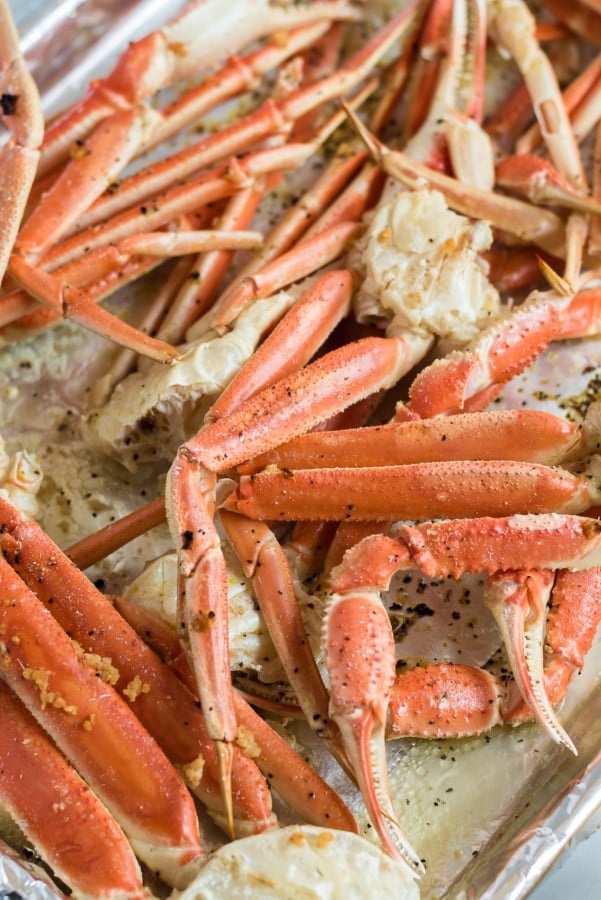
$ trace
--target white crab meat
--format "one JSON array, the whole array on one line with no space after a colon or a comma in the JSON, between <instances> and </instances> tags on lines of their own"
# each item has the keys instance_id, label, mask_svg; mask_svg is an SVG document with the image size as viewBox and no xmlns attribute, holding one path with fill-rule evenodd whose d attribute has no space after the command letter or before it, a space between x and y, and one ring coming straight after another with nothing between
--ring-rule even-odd
<instances>
[{"instance_id":1,"label":"white crab meat","mask_svg":"<svg viewBox=\"0 0 601 900\"><path fill-rule=\"evenodd\" d=\"M0 496L6 499L19 509L25 519L34 519L39 515L40 509L37 497L43 478L43 474L38 458L25 450L17 451L12 457L7 453L3 439L0 436Z\"/></svg>"},{"instance_id":2,"label":"white crab meat","mask_svg":"<svg viewBox=\"0 0 601 900\"><path fill-rule=\"evenodd\" d=\"M118 458L122 464L133 471L140 463L164 459L171 461L178 447L200 428L209 407L253 353L262 338L293 304L297 296L296 291L284 291L251 304L240 314L231 332L219 337L213 330L183 349L183 358L171 367L155 363L143 372L135 372L118 385L106 406L89 412L82 424L86 441L92 449Z\"/></svg>"},{"instance_id":3,"label":"white crab meat","mask_svg":"<svg viewBox=\"0 0 601 900\"><path fill-rule=\"evenodd\" d=\"M179 900L214 900L225 897L235 897L240 900L293 897L305 900L361 900L365 897L375 900L419 900L419 888L405 865L391 859L372 843L352 833L309 826L290 826L226 844L215 853L189 887L178 896Z\"/></svg>"},{"instance_id":4,"label":"white crab meat","mask_svg":"<svg viewBox=\"0 0 601 900\"><path fill-rule=\"evenodd\" d=\"M417 334L434 335L462 344L476 337L488 320L497 316L500 310L500 296L487 279L487 265L478 254L490 246L492 239L490 227L483 221L474 222L448 209L441 192L424 188L417 191L401 191L377 209L361 242L361 266L367 275L354 304L359 321L378 319L388 321L388 334L410 331Z\"/></svg>"},{"instance_id":5,"label":"white crab meat","mask_svg":"<svg viewBox=\"0 0 601 900\"><path fill-rule=\"evenodd\" d=\"M255 672L260 681L267 683L284 680L285 676L262 616L254 600L251 587L229 547L224 544L228 573L230 663L232 671ZM175 552L156 558L122 593L125 599L161 617L175 629L177 625L177 556Z\"/></svg>"}]
</instances>

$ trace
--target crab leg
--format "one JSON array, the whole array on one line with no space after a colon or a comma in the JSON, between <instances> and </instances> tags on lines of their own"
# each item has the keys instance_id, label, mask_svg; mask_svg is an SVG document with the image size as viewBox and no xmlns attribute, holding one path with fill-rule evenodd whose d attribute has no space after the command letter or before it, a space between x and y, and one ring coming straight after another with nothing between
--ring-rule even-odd
<instances>
[{"instance_id":1,"label":"crab leg","mask_svg":"<svg viewBox=\"0 0 601 900\"><path fill-rule=\"evenodd\" d=\"M281 739L238 693L234 691L234 703L239 724L254 736L260 748L260 754L254 758L256 763L278 793L286 802L310 823L354 832L358 831L354 818L335 791L301 758L294 753L285 741Z\"/></svg>"},{"instance_id":2,"label":"crab leg","mask_svg":"<svg viewBox=\"0 0 601 900\"><path fill-rule=\"evenodd\" d=\"M106 78L92 82L88 95L78 105L54 122L44 140L42 172L48 172L67 156L72 143L82 138L103 119L121 109L136 105L162 88L188 78L198 69L198 60L207 68L222 60L245 44L249 44L265 34L296 28L316 22L356 18L356 11L347 2L314 3L301 7L296 4L276 4L268 0L253 0L249 4L235 0L194 0L179 16L166 26L129 45L110 74Z\"/></svg>"},{"instance_id":3,"label":"crab leg","mask_svg":"<svg viewBox=\"0 0 601 900\"><path fill-rule=\"evenodd\" d=\"M388 710L387 738L392 739L410 735L431 738L463 737L482 733L497 725L505 723L519 724L532 718L532 710L510 685L478 667L444 663L414 668L396 675ZM592 645L601 617L601 570L595 567L584 571L572 572L563 568L557 572L552 594L545 638L543 679L545 692L554 704L560 703L566 693L571 677L583 666L585 657Z\"/></svg>"},{"instance_id":4,"label":"crab leg","mask_svg":"<svg viewBox=\"0 0 601 900\"><path fill-rule=\"evenodd\" d=\"M557 573L547 617L544 645L544 692L554 706L564 698L571 677L583 667L585 658L593 643L601 617L601 569L595 567L579 571L561 569ZM506 721L518 723L530 715L530 709L524 700L516 704L508 699L504 716Z\"/></svg>"},{"instance_id":5,"label":"crab leg","mask_svg":"<svg viewBox=\"0 0 601 900\"><path fill-rule=\"evenodd\" d=\"M521 72L532 98L534 110L540 125L541 131L552 160L560 171L575 188L583 189L587 183L577 145L573 137L571 126L552 65L535 38L535 20L523 0L494 0L490 5L490 28L494 39L511 54Z\"/></svg>"},{"instance_id":6,"label":"crab leg","mask_svg":"<svg viewBox=\"0 0 601 900\"><path fill-rule=\"evenodd\" d=\"M129 281L144 274L161 262L155 258L146 257L129 260L118 251L115 245L108 245L79 258L55 270L53 274L67 284L84 289L91 299L103 299ZM19 288L3 295L0 299L0 329L15 322L14 328L4 332L3 338L13 331L26 334L28 330L32 332L59 320L60 316L48 306L41 306L25 289Z\"/></svg>"},{"instance_id":7,"label":"crab leg","mask_svg":"<svg viewBox=\"0 0 601 900\"><path fill-rule=\"evenodd\" d=\"M184 230L176 232L150 232L125 238L117 245L117 249L127 255L144 254L166 258L181 256L199 252L217 250L254 250L262 244L262 235L259 231L247 230L232 231L217 229L215 230Z\"/></svg>"},{"instance_id":8,"label":"crab leg","mask_svg":"<svg viewBox=\"0 0 601 900\"><path fill-rule=\"evenodd\" d=\"M413 0L408 8L402 10L386 24L379 34L328 78L307 87L301 88L279 101L268 100L247 117L147 168L121 182L118 191L98 199L88 214L81 215L115 175L109 173L108 182L87 172L94 164L94 156L107 155L100 151L71 162L46 197L42 199L27 221L17 241L17 250L39 258L76 220L79 228L88 227L165 190L175 182L190 178L202 168L244 150L269 136L289 132L295 119L352 88L365 77L386 50L397 41L412 21L417 1ZM72 169L82 170L80 188L74 187L74 197L69 210L65 210L63 180L70 182ZM47 204L52 209L55 195L59 204L60 220L46 213ZM136 146L140 143L136 134L131 142Z\"/></svg>"},{"instance_id":9,"label":"crab leg","mask_svg":"<svg viewBox=\"0 0 601 900\"><path fill-rule=\"evenodd\" d=\"M552 65L536 40L534 17L522 0L495 0L491 4L491 29L494 39L512 55L519 68L531 95L537 119L552 161L574 190L584 192L587 186L584 169L570 121ZM570 216L566 229L566 256L565 278L570 283L577 277L581 264L588 223L582 215L574 213Z\"/></svg>"},{"instance_id":10,"label":"crab leg","mask_svg":"<svg viewBox=\"0 0 601 900\"><path fill-rule=\"evenodd\" d=\"M236 690L233 695L236 716L242 732L241 736L242 742L273 788L285 802L301 816L312 824L356 832L358 828L353 817L338 795L289 745L266 721L260 718ZM181 652L181 645L177 637L174 626L163 618L131 603L124 602L122 598L117 598L117 605L130 623L149 643L192 691L196 688L194 676L186 658Z\"/></svg>"},{"instance_id":11,"label":"crab leg","mask_svg":"<svg viewBox=\"0 0 601 900\"><path fill-rule=\"evenodd\" d=\"M250 117L234 124L224 131L208 136L196 145L153 165L149 170L142 170L119 184L119 190L100 196L113 178L104 183L95 178L92 171L93 180L86 179L85 170L80 179L95 193L91 199L83 195L83 189L75 197L82 202L72 204L69 211L59 207L59 219L53 222L46 214L46 209L57 191L57 205L64 194L61 187L62 178L71 180L70 170L89 161L90 168L94 159L85 156L83 161L73 160L57 182L55 188L38 205L29 217L19 236L16 246L18 251L38 258L48 251L55 242L72 232L71 225L76 222L78 231L106 221L124 211L145 202L174 185L190 178L201 170L243 151L277 131L281 125L281 118L273 101L268 101ZM97 201L91 206L92 199Z\"/></svg>"},{"instance_id":12,"label":"crab leg","mask_svg":"<svg viewBox=\"0 0 601 900\"><path fill-rule=\"evenodd\" d=\"M597 83L601 73L601 55L598 54L588 66L568 85L562 95L563 102L572 122L572 129L579 143L588 133L588 128L583 129L578 123L582 110L586 110L589 106L589 102L597 92ZM542 141L540 127L536 121L515 143L517 153L532 154ZM528 104L531 110L531 103Z\"/></svg>"},{"instance_id":13,"label":"crab leg","mask_svg":"<svg viewBox=\"0 0 601 900\"><path fill-rule=\"evenodd\" d=\"M489 192L471 185L463 185L455 179L420 164L399 151L392 151L374 137L352 111L345 106L350 119L375 160L387 173L412 189L417 189L426 185L442 192L449 207L467 216L478 219L484 218L497 228L506 231L527 243L532 243L559 257L565 255L562 220L552 212L515 199Z\"/></svg>"},{"instance_id":14,"label":"crab leg","mask_svg":"<svg viewBox=\"0 0 601 900\"><path fill-rule=\"evenodd\" d=\"M71 546L66 553L79 568L85 569L165 520L165 500L161 497ZM579 443L570 440L570 434L564 433L565 429L576 428L549 415L550 425L546 419L547 414L532 413L538 425L537 434L532 438L531 451L535 441L539 440L547 447L549 455L541 460L550 464L558 456L551 457L551 445L554 440L559 445L563 439L565 454L573 442L574 455L580 455L578 448L582 447L582 454L588 446L584 439ZM372 413L380 395L375 394L347 408L344 412L324 421L322 425L333 426L346 429L348 434L354 434L352 428L359 421L366 421ZM258 467L252 463L238 466L239 471L252 471ZM313 543L316 523L305 523L312 535L308 539ZM336 271L323 276L322 281L336 280ZM313 551L308 545L305 549L308 563ZM516 415L507 411L499 414L502 419ZM277 454L277 450L264 456L266 466L273 453ZM328 440L329 432L324 432L324 440ZM292 441L283 447L293 446L296 441ZM591 434L593 439L596 432L593 428ZM322 526L317 525L318 532Z\"/></svg>"},{"instance_id":15,"label":"crab leg","mask_svg":"<svg viewBox=\"0 0 601 900\"><path fill-rule=\"evenodd\" d=\"M141 354L162 363L172 364L180 358L178 351L169 345L137 330L92 301L85 292L80 289L61 282L54 276L32 267L23 258L12 255L10 266L11 275L44 303L50 306L52 310L84 325L94 332L128 348L134 348Z\"/></svg>"},{"instance_id":16,"label":"crab leg","mask_svg":"<svg viewBox=\"0 0 601 900\"><path fill-rule=\"evenodd\" d=\"M337 737L328 716L328 696L315 661L296 599L292 578L283 550L273 533L266 525L236 514L221 512L220 519L246 575L252 579L253 587L275 647L291 685L304 712L307 721L318 735L331 740Z\"/></svg>"},{"instance_id":17,"label":"crab leg","mask_svg":"<svg viewBox=\"0 0 601 900\"><path fill-rule=\"evenodd\" d=\"M575 746L563 728L558 722L544 688L543 651L546 611L553 584L553 573L546 571L527 570L498 573L488 579L485 594L485 603L493 614L502 634L517 687L532 711L534 717L555 741L563 744L576 755Z\"/></svg>"},{"instance_id":18,"label":"crab leg","mask_svg":"<svg viewBox=\"0 0 601 900\"><path fill-rule=\"evenodd\" d=\"M1 547L6 558L62 626L90 657L91 661L112 660L111 678L117 691L128 701L142 724L156 740L173 763L192 774L195 760L204 759L202 775L193 782L194 790L217 818L224 814L219 795L217 759L195 699L125 623L109 602L81 572L77 570L36 524L22 522L7 503L3 502ZM273 823L269 793L254 764L236 748L233 781L236 822L243 830L262 830ZM64 589L71 586L71 593L67 596Z\"/></svg>"},{"instance_id":19,"label":"crab leg","mask_svg":"<svg viewBox=\"0 0 601 900\"><path fill-rule=\"evenodd\" d=\"M411 526L402 524L395 525L395 537L380 535L368 537L348 552L336 579L339 589L350 587L357 582L375 584L382 590L386 589L394 572L407 568L420 568L427 576L438 577L449 576L457 578L462 574L484 572L489 574L514 568L523 569L590 568L596 566L596 556L601 545L601 525L594 519L568 515L547 514L538 516L516 515L505 518L489 518L448 520Z\"/></svg>"},{"instance_id":20,"label":"crab leg","mask_svg":"<svg viewBox=\"0 0 601 900\"><path fill-rule=\"evenodd\" d=\"M194 226L200 245L204 245L203 230L206 237L217 232L207 230L214 220L214 210L209 207L204 207L190 215L179 217L179 221L169 224L167 228L176 227L181 231L159 232L159 255L140 254L146 240L153 241L152 235L134 234L119 241L96 248L52 270L54 277L67 284L84 289L89 299L97 302L106 298L124 285L149 272L163 261L165 255L160 245L161 240L168 245L174 239L176 251L178 240L185 241L190 240L190 232L184 232L183 227ZM4 331L4 336L11 340L43 328L58 320L60 316L48 307L42 307L23 289L17 289L3 296L0 301L0 327L13 323L13 327ZM239 239L236 235L225 238L227 243L235 244ZM249 240L242 235L241 242L245 244ZM152 331L150 327L144 326L140 330ZM182 237L177 239L178 232ZM152 303L155 309L158 304ZM129 255L135 251L136 255Z\"/></svg>"},{"instance_id":21,"label":"crab leg","mask_svg":"<svg viewBox=\"0 0 601 900\"><path fill-rule=\"evenodd\" d=\"M405 141L414 135L422 126L435 94L436 82L440 71L441 59L444 54L452 13L452 3L448 0L437 0L429 5L425 22L421 30L420 39L420 52L413 61L411 72L411 81L408 92L407 112L404 121L404 135Z\"/></svg>"},{"instance_id":22,"label":"crab leg","mask_svg":"<svg viewBox=\"0 0 601 900\"><path fill-rule=\"evenodd\" d=\"M344 150L340 155L336 155L328 167L315 183L303 196L300 202L293 207L282 217L266 238L262 247L250 262L236 276L235 282L239 285L240 281L280 255L288 251L347 182L366 158L362 152L348 156ZM217 318L221 304L215 311L215 322L221 327L221 320ZM360 213L348 217L358 221Z\"/></svg>"},{"instance_id":23,"label":"crab leg","mask_svg":"<svg viewBox=\"0 0 601 900\"><path fill-rule=\"evenodd\" d=\"M349 311L353 288L353 275L344 270L334 270L319 277L312 287L307 290L278 324L211 407L208 417L209 422L225 417L246 399L289 374L295 372L310 359L324 342L336 325Z\"/></svg>"},{"instance_id":24,"label":"crab leg","mask_svg":"<svg viewBox=\"0 0 601 900\"><path fill-rule=\"evenodd\" d=\"M131 235L156 230L169 224L184 215L193 214L207 204L228 197L238 189L247 185L253 179L277 171L295 168L307 160L315 149L315 144L288 143L252 153L240 159L234 157L227 163L208 173L195 181L174 187L145 204L122 213L96 227L77 234L53 248L42 261L44 268L51 271L78 257L83 253L123 239Z\"/></svg>"},{"instance_id":25,"label":"crab leg","mask_svg":"<svg viewBox=\"0 0 601 900\"><path fill-rule=\"evenodd\" d=\"M112 898L117 891L121 897L136 900L150 896L143 886L139 867L122 831L85 783L57 750L25 708L4 683L0 682L0 764L2 771L0 793L3 804L57 876L82 898Z\"/></svg>"},{"instance_id":26,"label":"crab leg","mask_svg":"<svg viewBox=\"0 0 601 900\"><path fill-rule=\"evenodd\" d=\"M387 714L387 739L394 739L409 736L438 739L481 734L504 722L503 709L507 693L505 685L488 671L472 666L457 664L442 663L419 667L397 674L390 696Z\"/></svg>"},{"instance_id":27,"label":"crab leg","mask_svg":"<svg viewBox=\"0 0 601 900\"><path fill-rule=\"evenodd\" d=\"M221 282L232 260L232 252L225 250L215 250L199 256L191 265L189 274L177 294L156 334L159 339L175 344L182 343L189 327L202 316L212 303L216 296ZM239 191L230 199L219 221L219 228L235 231L249 226L261 200L271 184L279 177L275 174L265 179L259 179L257 183Z\"/></svg>"},{"instance_id":28,"label":"crab leg","mask_svg":"<svg viewBox=\"0 0 601 900\"><path fill-rule=\"evenodd\" d=\"M211 327L221 330L232 325L241 310L255 296L266 295L278 287L309 274L318 267L326 265L342 253L348 240L359 230L358 221L367 208L371 207L381 190L383 180L380 173L373 165L366 163L359 174L328 209L319 217L293 247L288 239L291 216L281 221L268 238L262 251L242 271L220 297L210 317ZM298 206L302 220L306 201L311 202L311 195L304 197ZM331 178L330 185L335 184L337 172L332 172L333 164L326 170ZM322 190L322 183L318 183L314 189L321 199L327 199ZM363 157L353 155L353 160Z\"/></svg>"},{"instance_id":29,"label":"crab leg","mask_svg":"<svg viewBox=\"0 0 601 900\"><path fill-rule=\"evenodd\" d=\"M81 661L67 636L4 559L0 557L0 574L5 600L1 612L2 624L3 676L73 763L124 829L139 857L170 884L184 886L195 872L202 852L194 808L181 780L159 748L120 698ZM113 763L107 768L107 758Z\"/></svg>"},{"instance_id":30,"label":"crab leg","mask_svg":"<svg viewBox=\"0 0 601 900\"><path fill-rule=\"evenodd\" d=\"M395 383L410 363L413 350L400 340L366 339L332 352L299 372L252 397L230 415L207 426L181 447L169 472L166 489L168 518L178 553L182 574L182 608L179 620L185 624L196 678L209 732L218 745L223 763L222 783L227 790L232 742L236 734L236 721L231 697L232 691L228 665L227 618L227 577L218 534L213 524L215 472L240 463L245 459L311 427L330 415L381 388ZM265 416L266 408L270 411L269 422Z\"/></svg>"},{"instance_id":31,"label":"crab leg","mask_svg":"<svg viewBox=\"0 0 601 900\"><path fill-rule=\"evenodd\" d=\"M162 121L156 125L149 140L140 148L145 151L168 140L185 127L193 125L206 113L245 90L253 89L259 79L291 56L314 44L327 33L332 26L325 20L286 33L285 43L278 39L277 32L270 43L244 56L233 55L219 72L205 79L199 86L188 91L161 110Z\"/></svg>"},{"instance_id":32,"label":"crab leg","mask_svg":"<svg viewBox=\"0 0 601 900\"><path fill-rule=\"evenodd\" d=\"M409 390L410 402L404 412L409 415L427 417L445 414L452 410L468 409L481 399L488 403L500 386L524 370L552 340L598 334L601 297L598 288L579 292L571 298L533 293L511 316L484 331L476 341L464 351L456 351L443 358L437 360L418 374ZM399 406L397 414L402 414Z\"/></svg>"},{"instance_id":33,"label":"crab leg","mask_svg":"<svg viewBox=\"0 0 601 900\"><path fill-rule=\"evenodd\" d=\"M274 171L296 168L311 156L315 148L313 144L297 143L271 147L249 154L239 159L235 158L193 181L172 188L140 206L123 212L90 230L86 230L66 239L51 250L40 263L50 272L86 252L122 239L130 235L159 229L183 215L194 213L205 205L228 197L251 180Z\"/></svg>"},{"instance_id":34,"label":"crab leg","mask_svg":"<svg viewBox=\"0 0 601 900\"><path fill-rule=\"evenodd\" d=\"M451 415L440 418L389 423L385 425L305 434L272 450L268 453L238 467L241 474L252 474L269 465L289 470L334 467L379 466L466 459L512 459L554 465L565 459L584 455L593 448L582 428L555 415L538 410L501 410L472 414Z\"/></svg>"},{"instance_id":35,"label":"crab leg","mask_svg":"<svg viewBox=\"0 0 601 900\"><path fill-rule=\"evenodd\" d=\"M0 193L3 205L3 213L0 225L0 282L4 275L9 256L15 241L39 159L39 149L43 135L43 121L39 99L35 83L27 71L19 51L19 41L6 0L0 0L0 114L11 135L0 151Z\"/></svg>"},{"instance_id":36,"label":"crab leg","mask_svg":"<svg viewBox=\"0 0 601 900\"><path fill-rule=\"evenodd\" d=\"M267 237L260 252L255 254L236 276L237 283L265 263L287 250L298 239L320 212L340 190L361 163L363 155L358 153L348 157L346 151L334 158L318 181L303 195L302 199L283 216ZM200 286L195 290L190 286L177 300L157 336L164 339L174 332L171 323L184 314L179 312L180 306L188 309L192 301L195 305L194 320L198 320L214 299L227 263L227 253L207 255L198 268ZM330 29L311 52L308 58L305 53L302 63L304 84L316 79L317 73L330 72L334 65L333 55L338 53L341 36L341 25L334 25ZM237 227L237 207L247 211L253 202L257 205L263 192L249 188L247 193L250 200L242 207L243 192L231 199L226 216L230 219L230 206L232 227ZM309 122L314 123L316 110L312 110L296 121L291 132L291 138L306 134ZM177 333L184 334L184 323L187 327L193 323L189 314ZM278 178L276 173L264 190L271 188ZM178 343L172 336L171 342Z\"/></svg>"},{"instance_id":37,"label":"crab leg","mask_svg":"<svg viewBox=\"0 0 601 900\"><path fill-rule=\"evenodd\" d=\"M593 289L579 292L572 297L533 292L528 299L509 316L487 329L465 351L454 351L419 372L409 390L410 402L403 412L407 415L427 418L478 405L481 397L485 403L493 398L499 387L518 374L538 356L551 340L599 333L599 290ZM400 406L396 411L399 418L403 411Z\"/></svg>"},{"instance_id":38,"label":"crab leg","mask_svg":"<svg viewBox=\"0 0 601 900\"><path fill-rule=\"evenodd\" d=\"M219 300L217 313L212 319L212 326L219 331L235 320L247 304L254 300L269 296L282 288L315 272L337 259L361 230L361 225L357 222L343 221L306 240L255 272L225 291Z\"/></svg>"},{"instance_id":39,"label":"crab leg","mask_svg":"<svg viewBox=\"0 0 601 900\"><path fill-rule=\"evenodd\" d=\"M562 334L562 319L569 316L571 297L535 292L508 317L484 330L472 345L464 351L455 351L444 358L437 360L417 375L410 389L410 409L417 415L424 418L462 409L467 401L497 384L503 384L518 374L537 357L550 341Z\"/></svg>"},{"instance_id":40,"label":"crab leg","mask_svg":"<svg viewBox=\"0 0 601 900\"><path fill-rule=\"evenodd\" d=\"M348 550L339 566L332 571L330 578L331 595L322 640L331 682L331 713L339 725L359 782L364 790L369 812L385 847L395 855L401 852L410 861L416 860L400 830L388 788L383 748L388 702L395 679L394 639L388 616L380 600L380 591L387 589L393 574L400 569L419 568L428 576L436 577L484 571L490 574L510 567L549 568L594 566L601 547L601 528L595 520L553 515L535 516L526 515L500 519L487 518L444 521L413 526L400 524L394 527L394 536L373 533Z\"/></svg>"},{"instance_id":41,"label":"crab leg","mask_svg":"<svg viewBox=\"0 0 601 900\"><path fill-rule=\"evenodd\" d=\"M243 163L235 160L195 182L172 189L147 207L126 212L93 230L93 234L84 232L66 241L49 254L44 263L52 271L83 255L134 234L163 227L177 217L194 211L207 204L231 195L245 179L260 176L276 169L294 166L311 154L310 144L274 148L251 155ZM28 287L39 292L44 301L62 309L61 293L65 290L75 309L83 312L82 321L85 325L88 311L93 323L100 318L106 321L106 331L109 335L116 321L106 313L94 311L86 298L75 288L65 287L47 272L30 267L25 260L13 254L11 263ZM30 310L30 303L27 297L17 297L17 303L10 296L0 299L0 319L5 325ZM153 341L138 335L135 330L132 339L135 347L140 343L153 346ZM124 322L118 326L122 333L128 330ZM3 309L3 303L9 303L8 315ZM162 342L157 342L160 350Z\"/></svg>"},{"instance_id":42,"label":"crab leg","mask_svg":"<svg viewBox=\"0 0 601 900\"><path fill-rule=\"evenodd\" d=\"M449 35L444 44L446 56L441 66L433 96L429 103L427 116L405 146L405 154L436 170L448 170L450 161L456 177L462 182L476 185L486 190L493 185L493 164L490 140L480 126L484 71L483 49L486 45L484 8L481 2L471 3L469 13L466 1L434 5L443 9L442 21L448 28ZM466 78L461 70L464 65L471 70L471 78ZM421 86L418 87L422 103Z\"/></svg>"},{"instance_id":43,"label":"crab leg","mask_svg":"<svg viewBox=\"0 0 601 900\"><path fill-rule=\"evenodd\" d=\"M85 147L72 159L47 192L45 192L23 226L15 242L15 251L24 256L31 263L36 263L44 252L64 235L69 227L110 184L115 182L120 172L132 159L144 137L152 128L154 119L152 109L141 107L120 112L106 120L86 142Z\"/></svg>"},{"instance_id":44,"label":"crab leg","mask_svg":"<svg viewBox=\"0 0 601 900\"><path fill-rule=\"evenodd\" d=\"M601 494L590 475L577 476L559 469L531 463L500 460L460 460L357 468L270 471L242 477L236 491L225 501L223 508L241 513L253 519L284 522L302 519L340 521L387 521L455 517L497 516L521 513L582 513L600 502Z\"/></svg>"},{"instance_id":45,"label":"crab leg","mask_svg":"<svg viewBox=\"0 0 601 900\"><path fill-rule=\"evenodd\" d=\"M600 214L601 206L591 198L574 189L549 161L526 154L521 154L506 157L497 164L495 171L496 184L505 189L522 195L536 203L553 204L592 214Z\"/></svg>"},{"instance_id":46,"label":"crab leg","mask_svg":"<svg viewBox=\"0 0 601 900\"><path fill-rule=\"evenodd\" d=\"M388 697L394 684L396 665L393 634L388 615L381 602L378 589L364 586L343 590L338 588L334 574L323 626L322 641L326 666L330 676L330 714L337 724L371 819L385 850L394 858L404 859L412 870L423 871L423 865L405 837L395 811L388 782L384 744Z\"/></svg>"}]
</instances>

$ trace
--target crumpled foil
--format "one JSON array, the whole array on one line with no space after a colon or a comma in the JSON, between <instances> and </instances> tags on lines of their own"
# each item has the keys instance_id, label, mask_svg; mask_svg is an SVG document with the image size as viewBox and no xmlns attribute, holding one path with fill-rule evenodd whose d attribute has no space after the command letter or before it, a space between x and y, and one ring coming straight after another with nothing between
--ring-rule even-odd
<instances>
[{"instance_id":1,"label":"crumpled foil","mask_svg":"<svg viewBox=\"0 0 601 900\"><path fill-rule=\"evenodd\" d=\"M21 900L56 900L65 896L46 881L42 879L40 873L33 867L24 862L8 845L0 840L0 900Z\"/></svg>"},{"instance_id":2,"label":"crumpled foil","mask_svg":"<svg viewBox=\"0 0 601 900\"><path fill-rule=\"evenodd\" d=\"M81 94L82 88L91 78L108 72L112 64L127 43L140 38L176 13L184 4L183 0L61 0L57 3L49 0L28 0L18 3L13 0L9 5L22 38L21 45L30 71L40 90L44 115L49 118L58 113Z\"/></svg>"},{"instance_id":3,"label":"crumpled foil","mask_svg":"<svg viewBox=\"0 0 601 900\"><path fill-rule=\"evenodd\" d=\"M423 896L486 900L519 900L529 893L570 844L585 836L595 822L601 822L601 688L595 675L589 681L584 695L579 695L568 710L566 724L580 751L577 758L547 742L544 746L544 765L538 766L520 792L518 806L492 826L480 849L453 880L441 887L442 894L435 891ZM22 45L30 68L41 90L44 113L50 117L66 106L92 77L108 72L121 48L163 22L183 6L183 0L62 0L56 4L47 0L10 1L11 7L22 36ZM13 850L0 841L0 896L23 897L32 900L52 900L63 895L45 881L36 868L21 860ZM593 668L598 672L601 659L601 644L599 640ZM594 353L596 366L601 366L601 351L597 340ZM582 361L584 352L579 344L578 357Z\"/></svg>"}]
</instances>

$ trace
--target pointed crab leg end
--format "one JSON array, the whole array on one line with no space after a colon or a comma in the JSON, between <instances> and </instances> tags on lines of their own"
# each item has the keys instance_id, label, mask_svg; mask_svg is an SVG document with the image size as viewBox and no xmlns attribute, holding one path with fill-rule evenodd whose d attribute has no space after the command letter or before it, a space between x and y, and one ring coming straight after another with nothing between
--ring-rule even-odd
<instances>
[{"instance_id":1,"label":"pointed crab leg end","mask_svg":"<svg viewBox=\"0 0 601 900\"><path fill-rule=\"evenodd\" d=\"M349 105L343 100L340 101L350 121L376 162L381 165L386 155L390 154L388 148L379 141L369 130L363 123Z\"/></svg>"},{"instance_id":2,"label":"pointed crab leg end","mask_svg":"<svg viewBox=\"0 0 601 900\"><path fill-rule=\"evenodd\" d=\"M337 721L371 820L380 838L383 848L391 857L405 862L413 875L425 872L424 865L407 839L398 820L391 797L384 748L384 728L377 723L372 710L363 710L351 716L338 717Z\"/></svg>"},{"instance_id":3,"label":"pointed crab leg end","mask_svg":"<svg viewBox=\"0 0 601 900\"><path fill-rule=\"evenodd\" d=\"M536 571L501 572L489 579L486 594L486 603L496 620L504 640L509 660L517 686L535 718L554 741L563 745L577 756L576 746L558 720L545 690L543 663L543 646L547 604L553 583L553 573L544 570Z\"/></svg>"},{"instance_id":4,"label":"pointed crab leg end","mask_svg":"<svg viewBox=\"0 0 601 900\"><path fill-rule=\"evenodd\" d=\"M540 271L552 290L556 291L560 296L569 297L574 294L574 288L561 276L542 258L538 256L538 262Z\"/></svg>"},{"instance_id":5,"label":"pointed crab leg end","mask_svg":"<svg viewBox=\"0 0 601 900\"><path fill-rule=\"evenodd\" d=\"M385 751L385 729L388 701L395 677L394 638L387 613L380 599L378 591L363 587L343 594L331 594L323 626L322 643L325 654L325 664L330 676L330 714L339 727L345 749L367 808L368 813L385 850L392 858L405 860L412 872L422 869L422 864L404 835L396 815L388 781Z\"/></svg>"},{"instance_id":6,"label":"pointed crab leg end","mask_svg":"<svg viewBox=\"0 0 601 900\"><path fill-rule=\"evenodd\" d=\"M215 741L218 760L219 776L219 781L227 817L228 832L232 840L236 840L234 821L232 790L232 772L234 749L231 743L224 741Z\"/></svg>"}]
</instances>

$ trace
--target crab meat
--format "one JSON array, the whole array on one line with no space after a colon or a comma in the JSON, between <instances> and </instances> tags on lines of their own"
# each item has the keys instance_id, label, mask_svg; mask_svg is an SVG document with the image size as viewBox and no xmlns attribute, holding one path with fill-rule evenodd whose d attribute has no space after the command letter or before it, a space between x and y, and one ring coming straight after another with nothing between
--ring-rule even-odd
<instances>
[{"instance_id":1,"label":"crab meat","mask_svg":"<svg viewBox=\"0 0 601 900\"><path fill-rule=\"evenodd\" d=\"M492 240L491 228L484 222L474 222L448 209L442 194L436 190L424 189L412 192L401 191L392 199L378 208L362 241L361 261L366 271L366 277L355 301L358 318L362 320L386 317L390 320L387 332L391 336L401 330L432 333L464 344L477 335L485 322L500 315L500 297L487 278L487 265L478 254L490 247Z\"/></svg>"},{"instance_id":2,"label":"crab meat","mask_svg":"<svg viewBox=\"0 0 601 900\"><path fill-rule=\"evenodd\" d=\"M0 436L0 496L8 500L16 506L25 518L33 519L38 516L40 508L36 498L43 479L43 475L38 458L34 455L25 450L17 451L12 457L6 452L4 440Z\"/></svg>"}]
</instances>

